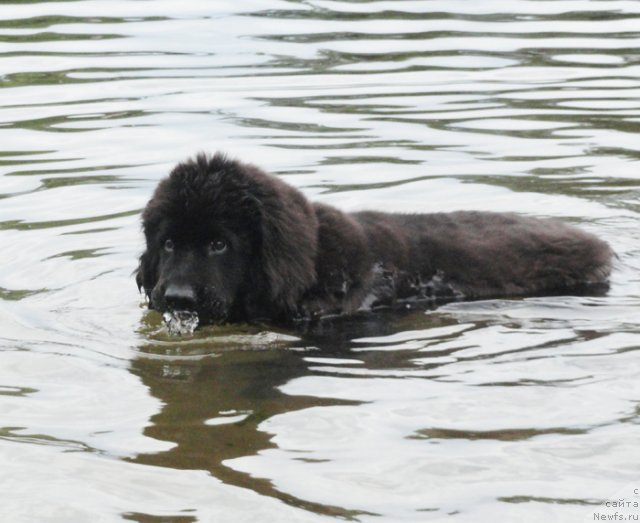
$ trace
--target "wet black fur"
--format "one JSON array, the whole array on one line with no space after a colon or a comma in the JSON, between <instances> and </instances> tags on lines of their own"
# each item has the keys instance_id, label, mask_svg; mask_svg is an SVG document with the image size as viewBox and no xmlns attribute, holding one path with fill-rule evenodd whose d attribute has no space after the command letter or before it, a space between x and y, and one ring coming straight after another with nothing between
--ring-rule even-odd
<instances>
[{"instance_id":1,"label":"wet black fur","mask_svg":"<svg viewBox=\"0 0 640 523\"><path fill-rule=\"evenodd\" d=\"M228 159L219 153L212 157L200 155L175 167L168 178L161 181L142 216L147 248L141 257L136 277L138 285L146 293L151 308L162 311L172 308L164 299L168 284L192 289L196 298L192 307L198 313L201 323L230 321L283 320L353 312L359 309L394 305L409 300L472 299L508 296L567 294L606 290L612 255L609 245L590 234L555 220L541 220L509 214L467 211L429 214L345 213L327 205L309 202L298 190L253 166ZM229 247L222 253L212 252L208 245L222 239ZM170 253L163 247L168 238L174 243Z\"/></svg>"}]
</instances>

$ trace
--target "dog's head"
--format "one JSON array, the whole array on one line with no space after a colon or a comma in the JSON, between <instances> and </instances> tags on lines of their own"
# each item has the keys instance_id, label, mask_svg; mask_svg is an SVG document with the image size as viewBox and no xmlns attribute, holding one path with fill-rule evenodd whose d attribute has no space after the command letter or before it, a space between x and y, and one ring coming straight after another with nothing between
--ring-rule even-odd
<instances>
[{"instance_id":1,"label":"dog's head","mask_svg":"<svg viewBox=\"0 0 640 523\"><path fill-rule=\"evenodd\" d=\"M219 154L212 157L201 155L174 168L169 177L161 181L143 213L142 218L146 244L136 275L137 284L147 295L150 307L161 312L187 311L196 312L201 323L215 323L262 318L274 318L292 311L301 295L314 283L318 224L312 207L300 192L275 177L267 175L255 167L230 160Z\"/></svg>"}]
</instances>

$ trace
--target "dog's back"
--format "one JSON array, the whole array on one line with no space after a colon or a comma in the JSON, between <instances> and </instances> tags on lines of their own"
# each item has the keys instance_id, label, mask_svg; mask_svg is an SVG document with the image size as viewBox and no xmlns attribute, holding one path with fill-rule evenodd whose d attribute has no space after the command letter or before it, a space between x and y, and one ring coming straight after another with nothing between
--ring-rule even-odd
<instances>
[{"instance_id":1,"label":"dog's back","mask_svg":"<svg viewBox=\"0 0 640 523\"><path fill-rule=\"evenodd\" d=\"M436 295L438 290L462 298L476 298L500 296L593 292L598 293L607 289L613 253L607 243L584 231L556 220L527 218L513 214L468 211L428 214L389 214L374 212L361 212L353 215L367 232L372 253L384 266L401 268L411 279L419 275L419 285L430 287Z\"/></svg>"}]
</instances>

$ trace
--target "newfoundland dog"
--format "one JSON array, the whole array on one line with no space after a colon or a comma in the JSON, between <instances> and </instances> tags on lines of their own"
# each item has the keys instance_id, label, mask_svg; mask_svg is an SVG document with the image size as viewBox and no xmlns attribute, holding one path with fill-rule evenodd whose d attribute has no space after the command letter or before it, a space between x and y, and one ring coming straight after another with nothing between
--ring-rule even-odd
<instances>
[{"instance_id":1,"label":"newfoundland dog","mask_svg":"<svg viewBox=\"0 0 640 523\"><path fill-rule=\"evenodd\" d=\"M309 202L301 192L256 167L217 154L212 157L200 155L175 167L168 177L161 181L142 215L146 246L135 275L139 288L144 289L150 308L163 312L170 330L193 330L197 324L263 320L282 321L307 318L416 303L513 296L594 293L606 291L613 253L607 244L589 233L554 220L526 218L512 214L468 211L426 214L391 214L379 212L346 213L324 204Z\"/></svg>"}]
</instances>

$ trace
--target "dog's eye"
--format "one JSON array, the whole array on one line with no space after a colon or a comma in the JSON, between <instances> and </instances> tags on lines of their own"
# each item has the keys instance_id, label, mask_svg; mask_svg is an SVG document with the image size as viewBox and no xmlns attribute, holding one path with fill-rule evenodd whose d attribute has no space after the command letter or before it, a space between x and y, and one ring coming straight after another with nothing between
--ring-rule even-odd
<instances>
[{"instance_id":1,"label":"dog's eye","mask_svg":"<svg viewBox=\"0 0 640 523\"><path fill-rule=\"evenodd\" d=\"M208 248L208 249L211 254L220 254L224 252L227 248L227 244L222 240L214 240L209 243Z\"/></svg>"},{"instance_id":2,"label":"dog's eye","mask_svg":"<svg viewBox=\"0 0 640 523\"><path fill-rule=\"evenodd\" d=\"M174 249L174 244L172 240L171 239L167 239L164 243L164 247L165 251L170 252L172 252Z\"/></svg>"}]
</instances>

